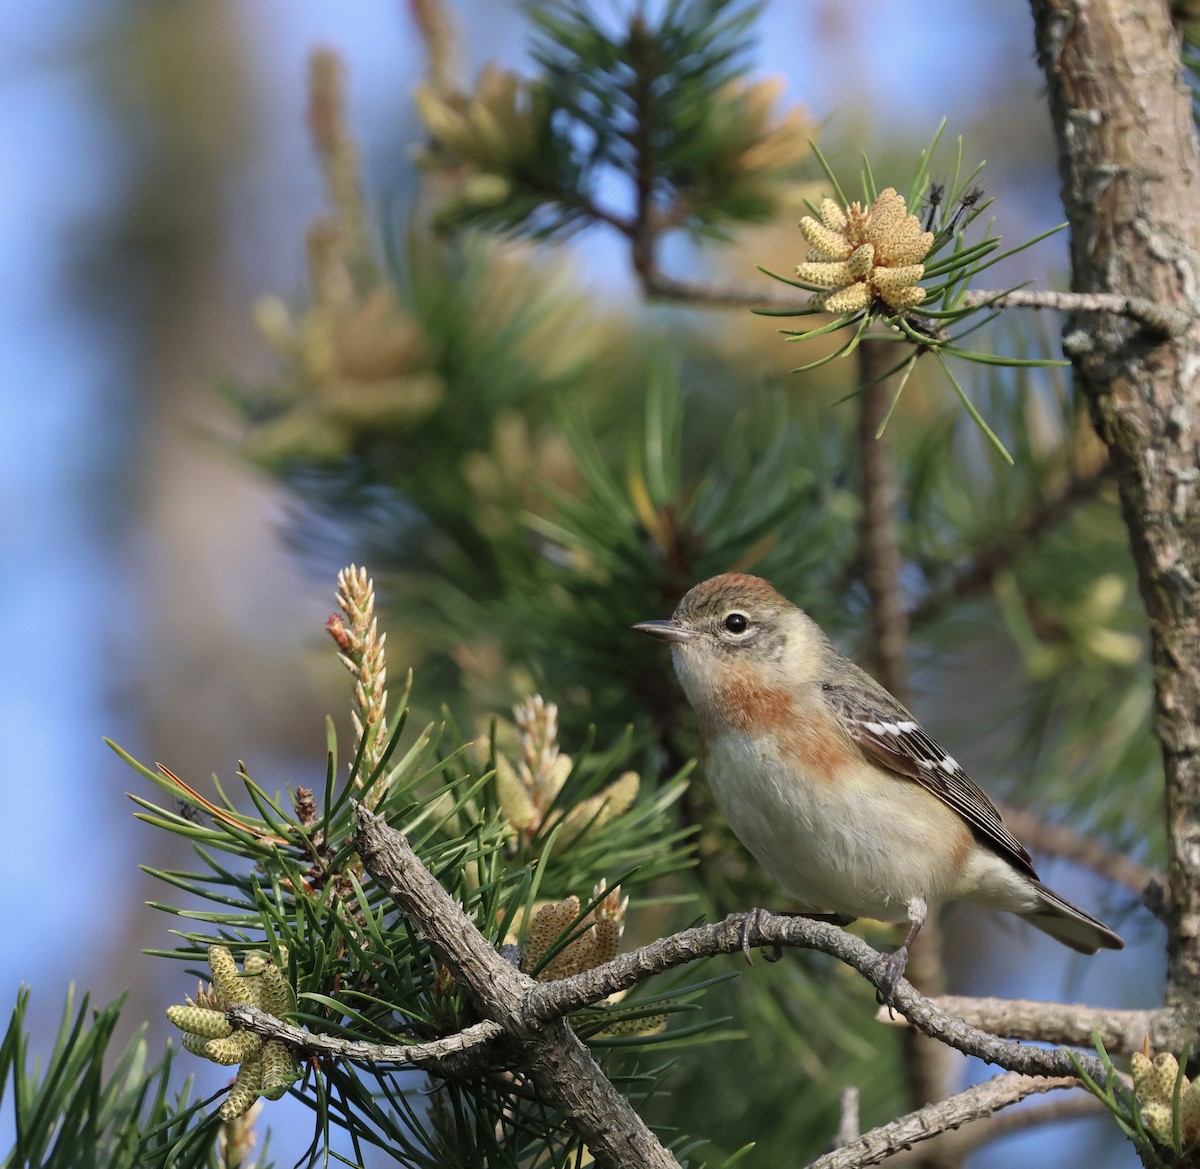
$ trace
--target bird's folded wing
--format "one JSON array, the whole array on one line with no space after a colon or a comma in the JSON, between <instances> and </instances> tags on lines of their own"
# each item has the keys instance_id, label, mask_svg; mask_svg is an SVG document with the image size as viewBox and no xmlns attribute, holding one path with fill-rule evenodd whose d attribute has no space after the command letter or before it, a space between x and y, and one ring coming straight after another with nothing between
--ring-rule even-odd
<instances>
[{"instance_id":1,"label":"bird's folded wing","mask_svg":"<svg viewBox=\"0 0 1200 1169\"><path fill-rule=\"evenodd\" d=\"M874 686L869 690L848 686L827 688L826 696L848 733L861 748L886 767L899 775L918 783L961 815L982 840L1019 870L1037 878L1030 855L1004 824L998 809L952 757L888 694L896 709L884 712Z\"/></svg>"}]
</instances>

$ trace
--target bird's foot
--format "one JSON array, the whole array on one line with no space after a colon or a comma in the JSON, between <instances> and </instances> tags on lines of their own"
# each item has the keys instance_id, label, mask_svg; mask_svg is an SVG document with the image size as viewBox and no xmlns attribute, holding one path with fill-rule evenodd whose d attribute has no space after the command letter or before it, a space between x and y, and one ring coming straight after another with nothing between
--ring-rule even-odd
<instances>
[{"instance_id":1,"label":"bird's foot","mask_svg":"<svg viewBox=\"0 0 1200 1169\"><path fill-rule=\"evenodd\" d=\"M908 945L904 944L889 955L882 956L871 969L871 975L877 975L877 1002L892 1008L895 988L904 973L909 955Z\"/></svg>"},{"instance_id":2,"label":"bird's foot","mask_svg":"<svg viewBox=\"0 0 1200 1169\"><path fill-rule=\"evenodd\" d=\"M751 946L750 938L753 931L760 927L762 920L766 913L763 909L757 907L743 915L741 930L741 948L748 966L752 965ZM782 948L779 942L774 942L770 952L763 951L764 960L771 962L778 962L782 957Z\"/></svg>"}]
</instances>

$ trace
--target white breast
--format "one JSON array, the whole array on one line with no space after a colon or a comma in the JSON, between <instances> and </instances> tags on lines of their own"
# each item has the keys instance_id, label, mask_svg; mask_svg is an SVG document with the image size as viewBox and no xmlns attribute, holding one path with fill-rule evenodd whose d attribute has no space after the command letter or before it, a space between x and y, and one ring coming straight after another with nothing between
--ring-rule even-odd
<instances>
[{"instance_id":1,"label":"white breast","mask_svg":"<svg viewBox=\"0 0 1200 1169\"><path fill-rule=\"evenodd\" d=\"M951 809L914 782L880 772L864 763L849 769L844 781L834 783L798 775L781 761L770 738L727 731L713 738L706 759L706 774L716 800L734 832L770 874L810 911L835 912L887 921L905 921L907 902L917 897L933 903L958 895L958 873L973 843L967 826Z\"/></svg>"}]
</instances>

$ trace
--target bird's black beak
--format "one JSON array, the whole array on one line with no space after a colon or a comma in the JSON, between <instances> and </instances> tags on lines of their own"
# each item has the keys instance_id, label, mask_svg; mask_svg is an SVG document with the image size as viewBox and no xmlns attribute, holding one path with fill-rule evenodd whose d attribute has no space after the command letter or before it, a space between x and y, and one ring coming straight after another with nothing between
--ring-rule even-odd
<instances>
[{"instance_id":1,"label":"bird's black beak","mask_svg":"<svg viewBox=\"0 0 1200 1169\"><path fill-rule=\"evenodd\" d=\"M694 639L694 632L684 627L674 620L655 620L642 622L634 625L633 629L650 635L660 640L670 643L684 643Z\"/></svg>"}]
</instances>

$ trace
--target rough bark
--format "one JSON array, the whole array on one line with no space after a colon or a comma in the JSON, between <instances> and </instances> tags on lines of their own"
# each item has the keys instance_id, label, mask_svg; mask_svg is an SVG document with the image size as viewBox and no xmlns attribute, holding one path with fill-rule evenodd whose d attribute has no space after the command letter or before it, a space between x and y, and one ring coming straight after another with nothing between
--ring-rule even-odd
<instances>
[{"instance_id":1,"label":"rough bark","mask_svg":"<svg viewBox=\"0 0 1200 1169\"><path fill-rule=\"evenodd\" d=\"M1182 82L1178 46L1166 4L1158 0L1032 0L1039 58L1045 72L1063 182L1063 199L1071 230L1072 289L1144 298L1193 318L1190 328L1173 335L1113 314L1083 311L1068 318L1063 337L1096 429L1109 448L1148 615L1156 693L1154 727L1164 759L1168 841L1168 1004L1194 1017L1200 994L1200 606L1196 572L1200 571L1200 381L1200 334L1196 328L1200 166L1189 92Z\"/></svg>"}]
</instances>

